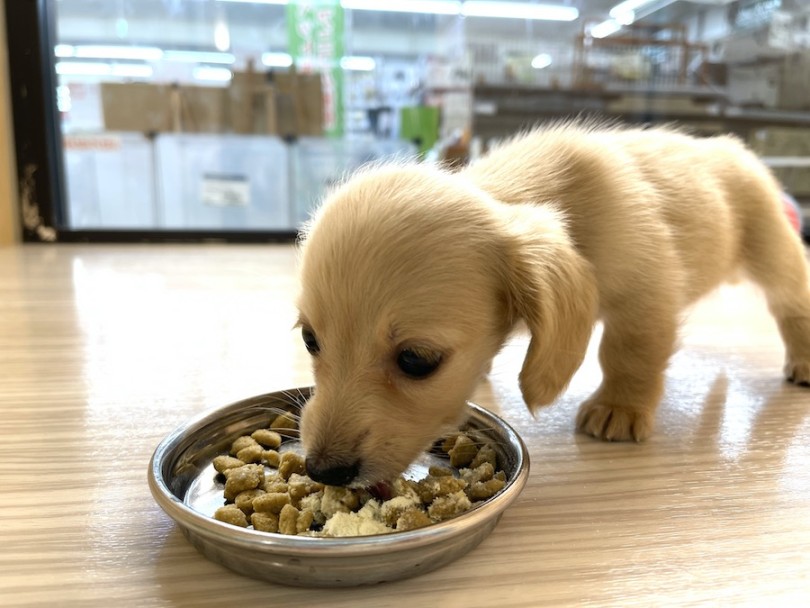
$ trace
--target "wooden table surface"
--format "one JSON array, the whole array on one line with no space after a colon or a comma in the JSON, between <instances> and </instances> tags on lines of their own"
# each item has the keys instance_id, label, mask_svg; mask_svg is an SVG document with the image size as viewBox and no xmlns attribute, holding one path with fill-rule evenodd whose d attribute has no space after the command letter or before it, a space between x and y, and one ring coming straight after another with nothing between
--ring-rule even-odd
<instances>
[{"instance_id":1,"label":"wooden table surface","mask_svg":"<svg viewBox=\"0 0 810 608\"><path fill-rule=\"evenodd\" d=\"M593 341L587 360L560 401L532 418L521 403L516 380L526 340L516 338L496 360L491 380L480 387L474 400L505 417L525 439L533 462L528 487L484 543L454 563L416 579L342 591L288 588L244 578L199 556L153 500L147 486L147 464L154 448L167 433L201 411L260 393L310 384L309 360L293 326L296 254L292 246L152 245L127 246L35 245L0 249L0 602L4 606L423 606L427 607L605 605L807 605L810 600L810 391L781 381L783 349L760 294L746 284L726 287L696 307L683 327L683 348L673 359L654 437L644 444L606 444L573 433L577 405L600 381Z\"/></svg>"}]
</instances>

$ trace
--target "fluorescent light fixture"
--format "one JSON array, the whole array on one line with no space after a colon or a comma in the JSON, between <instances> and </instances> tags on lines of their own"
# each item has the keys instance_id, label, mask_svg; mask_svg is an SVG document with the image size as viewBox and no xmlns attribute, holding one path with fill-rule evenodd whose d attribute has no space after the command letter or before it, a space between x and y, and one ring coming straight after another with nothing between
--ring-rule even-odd
<instances>
[{"instance_id":1,"label":"fluorescent light fixture","mask_svg":"<svg viewBox=\"0 0 810 608\"><path fill-rule=\"evenodd\" d=\"M56 65L56 72L60 75L85 76L105 76L143 78L148 78L152 76L153 72L151 66L134 64L116 64L89 62L60 61Z\"/></svg>"},{"instance_id":2,"label":"fluorescent light fixture","mask_svg":"<svg viewBox=\"0 0 810 608\"><path fill-rule=\"evenodd\" d=\"M618 4L612 8L609 12L610 17L618 20L620 16L629 13L635 12L646 5L653 3L658 0L626 0Z\"/></svg>"},{"instance_id":3,"label":"fluorescent light fixture","mask_svg":"<svg viewBox=\"0 0 810 608\"><path fill-rule=\"evenodd\" d=\"M371 71L375 69L376 63L372 57L360 56L346 56L341 58L340 63L341 68L345 70L358 71Z\"/></svg>"},{"instance_id":4,"label":"fluorescent light fixture","mask_svg":"<svg viewBox=\"0 0 810 608\"><path fill-rule=\"evenodd\" d=\"M565 21L572 21L578 19L579 11L574 7L546 4L534 4L515 2L503 2L476 0L464 1L460 14L469 17L514 18L519 19Z\"/></svg>"},{"instance_id":5,"label":"fluorescent light fixture","mask_svg":"<svg viewBox=\"0 0 810 608\"><path fill-rule=\"evenodd\" d=\"M56 73L60 75L86 75L103 76L111 74L112 68L110 64L90 62L74 62L62 61L56 63Z\"/></svg>"},{"instance_id":6,"label":"fluorescent light fixture","mask_svg":"<svg viewBox=\"0 0 810 608\"><path fill-rule=\"evenodd\" d=\"M552 57L546 53L542 53L535 56L532 60L531 64L532 68L537 69L542 69L550 66L552 62Z\"/></svg>"},{"instance_id":7,"label":"fluorescent light fixture","mask_svg":"<svg viewBox=\"0 0 810 608\"><path fill-rule=\"evenodd\" d=\"M220 67L214 67L200 66L193 69L193 78L197 80L221 82L229 82L232 78L232 72L228 68Z\"/></svg>"},{"instance_id":8,"label":"fluorescent light fixture","mask_svg":"<svg viewBox=\"0 0 810 608\"><path fill-rule=\"evenodd\" d=\"M623 25L630 25L634 22L674 3L677 0L625 0L612 8L609 12L609 16Z\"/></svg>"},{"instance_id":9,"label":"fluorescent light fixture","mask_svg":"<svg viewBox=\"0 0 810 608\"><path fill-rule=\"evenodd\" d=\"M154 47L124 46L88 45L78 45L73 47L73 56L80 58L111 59L121 59L144 60L148 61L161 59L163 52L160 48Z\"/></svg>"},{"instance_id":10,"label":"fluorescent light fixture","mask_svg":"<svg viewBox=\"0 0 810 608\"><path fill-rule=\"evenodd\" d=\"M190 63L201 63L230 65L235 62L235 56L230 53L217 52L197 51L165 50L163 53L163 60L168 61Z\"/></svg>"},{"instance_id":11,"label":"fluorescent light fixture","mask_svg":"<svg viewBox=\"0 0 810 608\"><path fill-rule=\"evenodd\" d=\"M74 46L67 44L57 44L54 48L54 53L56 57L64 58L68 57L72 57L74 53Z\"/></svg>"},{"instance_id":12,"label":"fluorescent light fixture","mask_svg":"<svg viewBox=\"0 0 810 608\"><path fill-rule=\"evenodd\" d=\"M222 52L226 51L230 48L231 42L229 29L227 23L221 20L216 23L214 30L214 43L218 51Z\"/></svg>"},{"instance_id":13,"label":"fluorescent light fixture","mask_svg":"<svg viewBox=\"0 0 810 608\"><path fill-rule=\"evenodd\" d=\"M117 64L112 66L112 76L122 77L145 78L150 78L153 74L153 70L151 66L147 65L123 64Z\"/></svg>"},{"instance_id":14,"label":"fluorescent light fixture","mask_svg":"<svg viewBox=\"0 0 810 608\"><path fill-rule=\"evenodd\" d=\"M590 34L592 37L601 39L611 35L619 31L623 25L614 19L609 19L594 26L590 29Z\"/></svg>"},{"instance_id":15,"label":"fluorescent light fixture","mask_svg":"<svg viewBox=\"0 0 810 608\"><path fill-rule=\"evenodd\" d=\"M461 11L461 2L456 0L341 0L341 5L344 9L359 10L397 12L449 15L458 15Z\"/></svg>"},{"instance_id":16,"label":"fluorescent light fixture","mask_svg":"<svg viewBox=\"0 0 810 608\"><path fill-rule=\"evenodd\" d=\"M250 4L257 4L280 5L284 5L288 4L288 0L216 0L219 2L243 3Z\"/></svg>"},{"instance_id":17,"label":"fluorescent light fixture","mask_svg":"<svg viewBox=\"0 0 810 608\"><path fill-rule=\"evenodd\" d=\"M262 54L261 60L262 64L268 67L290 67L293 63L291 55L286 53L272 52L266 52Z\"/></svg>"}]
</instances>

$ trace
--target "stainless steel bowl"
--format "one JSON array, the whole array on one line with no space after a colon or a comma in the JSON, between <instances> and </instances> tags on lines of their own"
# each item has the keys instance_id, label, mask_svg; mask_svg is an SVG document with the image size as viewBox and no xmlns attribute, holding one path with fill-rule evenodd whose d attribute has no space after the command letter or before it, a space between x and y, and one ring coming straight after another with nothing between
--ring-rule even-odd
<instances>
[{"instance_id":1,"label":"stainless steel bowl","mask_svg":"<svg viewBox=\"0 0 810 608\"><path fill-rule=\"evenodd\" d=\"M163 510L177 523L188 540L206 557L243 575L278 583L300 586L329 587L353 586L407 578L439 568L473 549L492 531L504 511L520 494L528 478L529 460L525 445L512 428L498 417L476 405L468 404L469 419L465 427L493 444L498 453L500 466L507 475L507 485L500 493L456 518L412 531L350 538L320 538L289 536L240 528L212 519L213 512L223 504L222 487L216 483L212 461L215 456L226 451L236 437L267 426L272 417L281 411L298 412L310 395L309 388L257 396L205 413L174 431L159 444L151 459L148 475L151 493ZM412 477L421 477L433 457L427 454L408 471Z\"/></svg>"}]
</instances>

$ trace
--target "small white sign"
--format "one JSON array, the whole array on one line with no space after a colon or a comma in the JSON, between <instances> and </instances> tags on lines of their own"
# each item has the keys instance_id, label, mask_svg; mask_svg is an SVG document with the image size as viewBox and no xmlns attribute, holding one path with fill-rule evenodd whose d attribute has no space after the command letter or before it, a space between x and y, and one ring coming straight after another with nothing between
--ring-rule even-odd
<instances>
[{"instance_id":1,"label":"small white sign","mask_svg":"<svg viewBox=\"0 0 810 608\"><path fill-rule=\"evenodd\" d=\"M250 202L250 185L249 180L246 176L230 174L203 174L201 189L201 198L203 203L218 207L233 206L248 206Z\"/></svg>"}]
</instances>

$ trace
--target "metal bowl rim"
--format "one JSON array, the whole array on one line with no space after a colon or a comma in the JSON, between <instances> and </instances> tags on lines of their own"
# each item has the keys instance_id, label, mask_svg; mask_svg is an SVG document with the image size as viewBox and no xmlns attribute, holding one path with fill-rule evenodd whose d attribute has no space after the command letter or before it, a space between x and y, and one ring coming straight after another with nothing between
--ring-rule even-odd
<instances>
[{"instance_id":1,"label":"metal bowl rim","mask_svg":"<svg viewBox=\"0 0 810 608\"><path fill-rule=\"evenodd\" d=\"M496 518L519 496L528 479L530 463L527 447L511 425L495 414L468 400L467 405L475 415L491 421L501 427L513 445L517 445L515 468L516 472L499 494L455 518L410 531L364 536L333 538L292 536L240 528L214 519L193 509L172 493L161 473L162 466L178 439L198 431L204 422L228 411L265 398L276 398L288 391L277 391L243 399L224 406L213 407L179 426L162 440L155 450L150 460L148 478L151 493L160 507L181 526L208 538L217 538L220 542L252 549L262 547L277 554L298 556L315 555L325 556L379 553L412 549L436 543L461 533L472 525Z\"/></svg>"}]
</instances>

